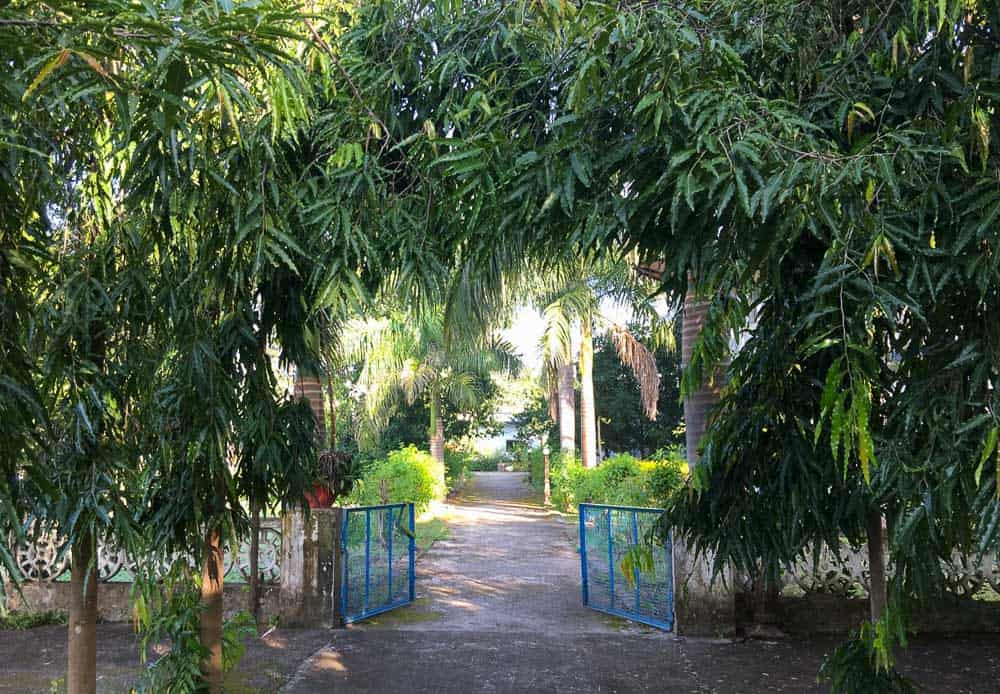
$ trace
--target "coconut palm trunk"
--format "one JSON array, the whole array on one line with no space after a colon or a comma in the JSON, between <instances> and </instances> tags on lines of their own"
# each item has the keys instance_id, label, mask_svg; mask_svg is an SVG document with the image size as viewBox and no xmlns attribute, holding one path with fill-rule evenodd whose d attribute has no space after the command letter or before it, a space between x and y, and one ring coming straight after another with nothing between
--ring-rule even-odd
<instances>
[{"instance_id":1,"label":"coconut palm trunk","mask_svg":"<svg viewBox=\"0 0 1000 694\"><path fill-rule=\"evenodd\" d=\"M719 382L725 371L721 367L716 376L708 382L700 384L694 391L686 394L684 400L684 414L687 460L692 471L700 460L699 447L707 429L709 411L719 400ZM693 280L689 280L688 289L685 299L682 324L681 367L685 370L690 363L694 347L703 329L709 302L696 296Z\"/></svg>"},{"instance_id":2,"label":"coconut palm trunk","mask_svg":"<svg viewBox=\"0 0 1000 694\"><path fill-rule=\"evenodd\" d=\"M573 364L566 364L558 368L558 416L560 436L560 450L573 455L576 447L575 398L574 388L575 374L575 368Z\"/></svg>"},{"instance_id":3,"label":"coconut palm trunk","mask_svg":"<svg viewBox=\"0 0 1000 694\"><path fill-rule=\"evenodd\" d=\"M594 358L592 320L588 314L582 319L581 341L579 358L580 368L580 414L581 426L580 443L582 464L586 468L596 467L597 461L596 411L593 384L593 364Z\"/></svg>"},{"instance_id":4,"label":"coconut palm trunk","mask_svg":"<svg viewBox=\"0 0 1000 694\"><path fill-rule=\"evenodd\" d=\"M323 388L318 375L303 368L297 368L296 372L295 393L296 397L307 400L313 413L316 424L316 438L317 446L321 451L327 444L326 430L326 422L323 393Z\"/></svg>"},{"instance_id":5,"label":"coconut palm trunk","mask_svg":"<svg viewBox=\"0 0 1000 694\"><path fill-rule=\"evenodd\" d=\"M439 462L444 463L444 438L443 419L441 413L440 399L437 393L432 391L430 398L430 413L429 444L431 456Z\"/></svg>"}]
</instances>

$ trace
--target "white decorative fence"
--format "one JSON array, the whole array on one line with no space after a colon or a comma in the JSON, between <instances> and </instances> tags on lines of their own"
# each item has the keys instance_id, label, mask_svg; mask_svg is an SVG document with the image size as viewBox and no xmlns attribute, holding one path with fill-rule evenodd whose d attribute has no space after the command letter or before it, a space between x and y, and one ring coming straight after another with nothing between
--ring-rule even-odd
<instances>
[{"instance_id":1,"label":"white decorative fence","mask_svg":"<svg viewBox=\"0 0 1000 694\"><path fill-rule=\"evenodd\" d=\"M68 582L70 573L70 554L64 540L55 531L31 528L28 534L31 539L28 543L19 545L14 552L14 558L24 578L30 581ZM261 525L258 564L265 583L275 584L280 583L282 538L279 519L263 519ZM99 580L103 582L131 582L135 572L135 566L121 549L99 541L97 566ZM235 554L227 545L224 557L225 583L246 583L250 574L250 542L248 538L240 542Z\"/></svg>"},{"instance_id":2,"label":"white decorative fence","mask_svg":"<svg viewBox=\"0 0 1000 694\"><path fill-rule=\"evenodd\" d=\"M845 597L867 597L870 586L870 575L866 548L855 549L845 546L840 549L840 557L825 546L816 563L811 553L797 562L784 577L783 592L787 594L801 593L819 593ZM1000 593L1000 558L992 555L984 555L981 559L955 552L950 560L940 562L945 579L946 589L957 597L972 597L987 589ZM893 568L891 562L887 569L892 576Z\"/></svg>"}]
</instances>

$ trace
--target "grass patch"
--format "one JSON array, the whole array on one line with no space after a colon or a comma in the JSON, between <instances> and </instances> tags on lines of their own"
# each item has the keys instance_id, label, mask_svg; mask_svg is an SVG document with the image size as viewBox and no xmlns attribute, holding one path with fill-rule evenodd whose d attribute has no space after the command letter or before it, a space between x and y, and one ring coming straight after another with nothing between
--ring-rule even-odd
<instances>
[{"instance_id":1,"label":"grass patch","mask_svg":"<svg viewBox=\"0 0 1000 694\"><path fill-rule=\"evenodd\" d=\"M443 616L443 612L429 609L429 601L427 597L422 597L415 600L412 604L388 611L367 619L363 622L366 627L391 627L433 621Z\"/></svg>"},{"instance_id":2,"label":"grass patch","mask_svg":"<svg viewBox=\"0 0 1000 694\"><path fill-rule=\"evenodd\" d=\"M25 630L41 626L56 625L67 625L69 616L65 612L53 610L24 612L20 611L12 611L5 614L0 614L0 630Z\"/></svg>"}]
</instances>

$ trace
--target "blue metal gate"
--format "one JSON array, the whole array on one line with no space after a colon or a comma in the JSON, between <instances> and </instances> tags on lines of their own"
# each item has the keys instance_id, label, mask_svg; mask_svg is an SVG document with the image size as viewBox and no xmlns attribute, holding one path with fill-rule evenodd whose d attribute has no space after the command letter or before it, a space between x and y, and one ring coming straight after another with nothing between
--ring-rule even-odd
<instances>
[{"instance_id":1,"label":"blue metal gate","mask_svg":"<svg viewBox=\"0 0 1000 694\"><path fill-rule=\"evenodd\" d=\"M588 504L579 504L579 524L583 603L591 608L667 630L672 630L674 621L672 547L670 536L664 539L654 526L664 511L658 509Z\"/></svg>"},{"instance_id":2,"label":"blue metal gate","mask_svg":"<svg viewBox=\"0 0 1000 694\"><path fill-rule=\"evenodd\" d=\"M341 610L345 624L355 622L410 603L415 599L415 558L414 505L410 503L348 508L344 509L341 541L342 555Z\"/></svg>"}]
</instances>

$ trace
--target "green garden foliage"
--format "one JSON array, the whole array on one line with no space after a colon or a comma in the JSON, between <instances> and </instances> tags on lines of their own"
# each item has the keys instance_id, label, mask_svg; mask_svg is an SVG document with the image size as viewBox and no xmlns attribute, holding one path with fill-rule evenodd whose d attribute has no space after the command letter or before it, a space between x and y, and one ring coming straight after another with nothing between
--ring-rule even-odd
<instances>
[{"instance_id":1,"label":"green garden foliage","mask_svg":"<svg viewBox=\"0 0 1000 694\"><path fill-rule=\"evenodd\" d=\"M425 511L433 501L444 500L447 490L445 479L445 467L428 454L412 445L392 452L383 460L376 461L355 484L353 491L347 498L347 504L368 505L408 502L414 503L417 514Z\"/></svg>"},{"instance_id":2,"label":"green garden foliage","mask_svg":"<svg viewBox=\"0 0 1000 694\"><path fill-rule=\"evenodd\" d=\"M184 694L199 691L201 680L200 662L204 653L199 636L199 620L203 610L199 585L201 578L186 560L173 561L162 554L150 552L138 570L152 572L150 576L134 583L132 596L135 619L142 629L140 646L142 661L148 662L150 648L164 642L172 644L170 650L155 658L142 674L136 686L137 691L152 694ZM222 634L223 668L228 672L237 666L245 653L245 642L248 637L256 635L257 631L252 615L245 611L237 611L224 621Z\"/></svg>"},{"instance_id":3,"label":"green garden foliage","mask_svg":"<svg viewBox=\"0 0 1000 694\"><path fill-rule=\"evenodd\" d=\"M874 625L863 624L858 634L839 646L824 662L819 673L819 680L829 683L831 694L915 694L918 690L914 684L889 667L883 656L891 640L887 637L885 621Z\"/></svg>"},{"instance_id":4,"label":"green garden foliage","mask_svg":"<svg viewBox=\"0 0 1000 694\"><path fill-rule=\"evenodd\" d=\"M451 447L446 447L444 452L445 462L445 481L448 492L450 493L460 488L466 481L472 468L473 457L467 452Z\"/></svg>"},{"instance_id":5,"label":"green garden foliage","mask_svg":"<svg viewBox=\"0 0 1000 694\"><path fill-rule=\"evenodd\" d=\"M574 510L579 503L587 503L666 508L672 504L676 493L686 482L688 470L683 454L677 449L659 451L647 460L640 460L626 454L615 455L604 460L595 468L584 468L578 458L559 452L552 455L550 462L550 487L553 506L565 510ZM543 492L544 464L541 449L534 449L527 454L530 465L530 480L536 491Z\"/></svg>"}]
</instances>

